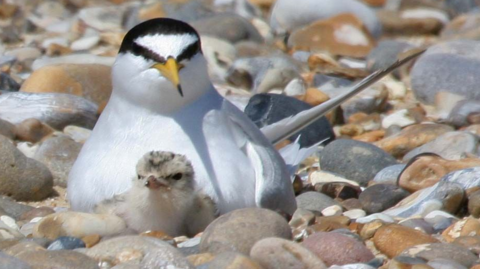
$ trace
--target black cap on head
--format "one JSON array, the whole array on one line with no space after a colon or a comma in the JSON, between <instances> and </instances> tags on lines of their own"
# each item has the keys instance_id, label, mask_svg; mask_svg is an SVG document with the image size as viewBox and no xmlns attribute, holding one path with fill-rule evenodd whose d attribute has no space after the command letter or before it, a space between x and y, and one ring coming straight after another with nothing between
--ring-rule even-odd
<instances>
[{"instance_id":1,"label":"black cap on head","mask_svg":"<svg viewBox=\"0 0 480 269\"><path fill-rule=\"evenodd\" d=\"M126 35L123 40L120 48L119 53L123 53L130 52L138 56L142 56L147 59L152 59L158 62L165 62L166 60L165 55L157 55L153 52L136 44L134 41L138 38L143 36L160 34L163 35L177 35L188 34L197 36L198 41L187 46L177 58L177 62L185 59L189 59L201 51L200 37L194 28L185 22L168 18L156 18L141 23L132 28Z\"/></svg>"}]
</instances>

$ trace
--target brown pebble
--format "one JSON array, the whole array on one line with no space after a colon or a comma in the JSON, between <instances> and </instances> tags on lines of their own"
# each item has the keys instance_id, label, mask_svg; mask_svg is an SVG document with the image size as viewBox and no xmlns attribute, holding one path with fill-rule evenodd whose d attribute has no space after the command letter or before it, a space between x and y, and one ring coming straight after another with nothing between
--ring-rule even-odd
<instances>
[{"instance_id":1,"label":"brown pebble","mask_svg":"<svg viewBox=\"0 0 480 269\"><path fill-rule=\"evenodd\" d=\"M458 221L450 226L442 232L442 237L448 242L452 242L457 238L461 237L462 236L473 236L480 235L480 222L479 220L472 217L468 217L466 218Z\"/></svg>"},{"instance_id":2,"label":"brown pebble","mask_svg":"<svg viewBox=\"0 0 480 269\"><path fill-rule=\"evenodd\" d=\"M169 235L162 231L148 231L141 233L140 236L147 236L157 238L165 241L169 240L173 240L173 237L169 236Z\"/></svg>"},{"instance_id":3,"label":"brown pebble","mask_svg":"<svg viewBox=\"0 0 480 269\"><path fill-rule=\"evenodd\" d=\"M193 266L197 267L203 264L209 263L210 262L215 258L213 254L207 252L205 253L195 254L187 256L187 259Z\"/></svg>"},{"instance_id":4,"label":"brown pebble","mask_svg":"<svg viewBox=\"0 0 480 269\"><path fill-rule=\"evenodd\" d=\"M15 130L16 136L18 140L32 142L34 143L39 141L43 138L49 135L55 131L49 126L43 123L37 119L31 118L32 119L27 119L16 125Z\"/></svg>"},{"instance_id":5,"label":"brown pebble","mask_svg":"<svg viewBox=\"0 0 480 269\"><path fill-rule=\"evenodd\" d=\"M374 235L373 240L375 247L384 254L391 258L396 256L403 252L406 249L413 246L421 244L434 243L439 242L435 238L418 230L400 225L396 224L390 224L379 228Z\"/></svg>"},{"instance_id":6,"label":"brown pebble","mask_svg":"<svg viewBox=\"0 0 480 269\"><path fill-rule=\"evenodd\" d=\"M101 237L100 235L96 234L90 234L92 235L88 235L81 238L82 240L85 244L87 248L90 248L97 244L100 241Z\"/></svg>"}]
</instances>

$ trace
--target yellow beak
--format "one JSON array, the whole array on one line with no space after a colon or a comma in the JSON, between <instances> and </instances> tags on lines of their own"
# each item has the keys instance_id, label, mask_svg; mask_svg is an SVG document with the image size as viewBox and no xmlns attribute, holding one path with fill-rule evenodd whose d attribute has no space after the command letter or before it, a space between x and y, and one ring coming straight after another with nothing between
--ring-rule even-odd
<instances>
[{"instance_id":1,"label":"yellow beak","mask_svg":"<svg viewBox=\"0 0 480 269\"><path fill-rule=\"evenodd\" d=\"M157 63L152 66L152 68L154 68L158 70L164 77L171 81L172 84L176 87L177 87L179 93L183 98L183 94L180 83L179 72L180 67L176 60L174 58L170 58L164 63Z\"/></svg>"}]
</instances>

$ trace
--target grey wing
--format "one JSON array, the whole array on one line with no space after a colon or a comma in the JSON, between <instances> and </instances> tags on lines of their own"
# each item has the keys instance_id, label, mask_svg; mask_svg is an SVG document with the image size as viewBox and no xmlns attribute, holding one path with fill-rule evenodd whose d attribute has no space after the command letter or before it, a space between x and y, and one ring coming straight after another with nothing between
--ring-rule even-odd
<instances>
[{"instance_id":1,"label":"grey wing","mask_svg":"<svg viewBox=\"0 0 480 269\"><path fill-rule=\"evenodd\" d=\"M236 136L239 145L248 157L255 171L256 186L255 187L255 202L258 207L267 208L274 210L278 210L291 215L296 209L296 202L288 170L283 159L278 152L257 127L245 114L225 99L221 108L228 116L232 123L232 130Z\"/></svg>"}]
</instances>

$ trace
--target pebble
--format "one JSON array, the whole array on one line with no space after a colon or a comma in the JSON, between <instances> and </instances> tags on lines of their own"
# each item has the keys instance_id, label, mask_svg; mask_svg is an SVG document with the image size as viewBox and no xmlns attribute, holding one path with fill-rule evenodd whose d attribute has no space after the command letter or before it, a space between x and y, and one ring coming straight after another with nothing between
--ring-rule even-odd
<instances>
[{"instance_id":1,"label":"pebble","mask_svg":"<svg viewBox=\"0 0 480 269\"><path fill-rule=\"evenodd\" d=\"M20 91L34 93L67 93L83 97L99 105L105 105L110 95L112 87L110 74L112 69L108 66L97 64L62 64L58 65L52 65L43 67L36 70L32 74L22 85Z\"/></svg>"},{"instance_id":2,"label":"pebble","mask_svg":"<svg viewBox=\"0 0 480 269\"><path fill-rule=\"evenodd\" d=\"M478 53L477 52L480 48L480 42L471 40L454 40L433 46L424 54L418 59L411 72L412 86L416 99L426 104L433 104L435 97L439 90L450 92L464 97L470 100L480 100L480 96L476 90L477 81L475 79L474 71L477 67L478 63ZM459 88L455 85L463 85Z\"/></svg>"},{"instance_id":3,"label":"pebble","mask_svg":"<svg viewBox=\"0 0 480 269\"><path fill-rule=\"evenodd\" d=\"M315 52L324 51L336 56L345 56L359 58L366 57L374 45L374 39L365 28L361 21L353 14L348 13L346 14L340 14L324 20L315 21L315 22L302 28L297 29L292 32L288 40L288 47L295 50Z\"/></svg>"},{"instance_id":4,"label":"pebble","mask_svg":"<svg viewBox=\"0 0 480 269\"><path fill-rule=\"evenodd\" d=\"M338 205L340 204L328 196L318 192L310 191L308 192L303 193L296 197L297 204L297 208L302 209L309 210L313 212L321 212L325 209L331 206Z\"/></svg>"},{"instance_id":5,"label":"pebble","mask_svg":"<svg viewBox=\"0 0 480 269\"><path fill-rule=\"evenodd\" d=\"M36 160L28 158L21 153L10 141L10 140L0 135L0 172L0 194L5 195L18 200L40 200L45 198L53 192L53 182L52 175L46 166Z\"/></svg>"},{"instance_id":6,"label":"pebble","mask_svg":"<svg viewBox=\"0 0 480 269\"><path fill-rule=\"evenodd\" d=\"M419 155L411 160L397 180L400 186L408 191L412 192L423 189L427 187L432 186L438 182L450 172L472 167L480 166L480 159L476 158L467 158L455 161L446 160L438 156L432 155L429 153L424 153L426 154Z\"/></svg>"},{"instance_id":7,"label":"pebble","mask_svg":"<svg viewBox=\"0 0 480 269\"><path fill-rule=\"evenodd\" d=\"M292 239L292 233L288 224L280 215L270 210L257 208L247 208L234 211L223 215L216 219L207 227L203 233L200 245L200 252L220 253L230 251L236 251L248 255L253 245L258 241L264 238L271 237L277 237L287 239Z\"/></svg>"},{"instance_id":8,"label":"pebble","mask_svg":"<svg viewBox=\"0 0 480 269\"><path fill-rule=\"evenodd\" d=\"M378 37L381 32L381 26L373 10L362 3L358 1L347 0L335 1L329 0L320 2L313 0L301 0L296 2L292 2L288 0L280 0L275 2L270 19L270 24L275 31L280 32L286 31L290 32L300 27L321 19L325 19L343 13L353 13L361 20L373 36Z\"/></svg>"},{"instance_id":9,"label":"pebble","mask_svg":"<svg viewBox=\"0 0 480 269\"><path fill-rule=\"evenodd\" d=\"M96 261L90 258L84 254L78 252L65 250L50 251L40 250L36 251L26 251L16 256L18 258L29 264L33 268L39 268L38 265L42 265L41 269L42 268L48 269L63 268L74 268L93 269L97 269L99 268Z\"/></svg>"},{"instance_id":10,"label":"pebble","mask_svg":"<svg viewBox=\"0 0 480 269\"><path fill-rule=\"evenodd\" d=\"M436 243L427 243L427 244L415 246L405 250L403 253L409 255L427 260L427 261L439 259L440 258L450 260L459 263L468 268L470 268L477 260L477 256L467 249L459 245L454 244Z\"/></svg>"},{"instance_id":11,"label":"pebble","mask_svg":"<svg viewBox=\"0 0 480 269\"><path fill-rule=\"evenodd\" d=\"M64 212L56 213L48 215L39 221L34 228L33 237L46 238L53 240L60 236L69 236L81 238L81 237L92 234L98 234L103 236L119 234L126 229L126 224L122 219L114 215L105 215L66 211Z\"/></svg>"},{"instance_id":12,"label":"pebble","mask_svg":"<svg viewBox=\"0 0 480 269\"><path fill-rule=\"evenodd\" d=\"M369 181L372 180L379 171L386 167L397 163L393 157L380 149L368 143L358 141L342 139L338 139L327 145L321 153L320 160L320 165L323 171L324 170L339 174L358 183L362 186L366 186Z\"/></svg>"},{"instance_id":13,"label":"pebble","mask_svg":"<svg viewBox=\"0 0 480 269\"><path fill-rule=\"evenodd\" d=\"M49 126L43 123L39 120L34 118L24 120L15 126L15 133L16 137L20 140L34 143L38 142L48 135L52 134L55 130Z\"/></svg>"},{"instance_id":14,"label":"pebble","mask_svg":"<svg viewBox=\"0 0 480 269\"><path fill-rule=\"evenodd\" d=\"M21 219L24 214L34 209L33 207L26 205L18 203L11 198L9 197L0 195L0 212L4 212L5 214L14 218L15 219Z\"/></svg>"},{"instance_id":15,"label":"pebble","mask_svg":"<svg viewBox=\"0 0 480 269\"><path fill-rule=\"evenodd\" d=\"M10 139L11 140L15 139L16 133L16 126L11 123L7 121L0 119L0 135L1 135Z\"/></svg>"},{"instance_id":16,"label":"pebble","mask_svg":"<svg viewBox=\"0 0 480 269\"><path fill-rule=\"evenodd\" d=\"M319 232L311 235L303 241L302 245L317 255L327 266L335 265L341 265L360 262L367 262L374 258L374 256L364 244L348 236L332 232L327 233L325 232Z\"/></svg>"},{"instance_id":17,"label":"pebble","mask_svg":"<svg viewBox=\"0 0 480 269\"><path fill-rule=\"evenodd\" d=\"M378 250L384 254L391 258L396 256L400 254L405 250L411 247L418 245L438 242L438 240L431 236L415 229L396 224L392 224L380 227L376 232L373 238L373 242ZM392 244L393 241L396 244Z\"/></svg>"},{"instance_id":18,"label":"pebble","mask_svg":"<svg viewBox=\"0 0 480 269\"><path fill-rule=\"evenodd\" d=\"M431 141L443 134L454 130L450 126L438 124L419 124L415 125L412 125L405 128L399 133L392 135L381 140L375 143L374 144L388 153L389 153L395 157L401 157L410 151Z\"/></svg>"},{"instance_id":19,"label":"pebble","mask_svg":"<svg viewBox=\"0 0 480 269\"><path fill-rule=\"evenodd\" d=\"M367 67L370 71L374 71L385 68L389 66L395 62L398 58L400 54L414 47L412 44L403 41L391 40L382 40L378 42L377 46L370 51L367 57Z\"/></svg>"},{"instance_id":20,"label":"pebble","mask_svg":"<svg viewBox=\"0 0 480 269\"><path fill-rule=\"evenodd\" d=\"M206 269L226 268L234 268L257 269L262 269L263 267L258 263L254 260L243 254L236 252L230 251L232 252L224 252L217 255L211 262L207 264Z\"/></svg>"},{"instance_id":21,"label":"pebble","mask_svg":"<svg viewBox=\"0 0 480 269\"><path fill-rule=\"evenodd\" d=\"M219 14L212 16L206 17L192 22L192 26L202 35L211 36L215 37L234 43L241 41L252 41L260 43L263 42L263 38L256 28L246 19L241 16L234 14ZM231 31L231 29L235 29L235 31Z\"/></svg>"},{"instance_id":22,"label":"pebble","mask_svg":"<svg viewBox=\"0 0 480 269\"><path fill-rule=\"evenodd\" d=\"M389 184L382 184L380 183L366 188L359 196L358 198L367 214L378 213L390 208L405 198L410 194L400 187L395 185Z\"/></svg>"},{"instance_id":23,"label":"pebble","mask_svg":"<svg viewBox=\"0 0 480 269\"><path fill-rule=\"evenodd\" d=\"M257 261L264 269L284 269L291 268L320 269L327 268L323 261L308 249L297 243L287 240L279 238L266 238L255 243L250 252L250 257Z\"/></svg>"},{"instance_id":24,"label":"pebble","mask_svg":"<svg viewBox=\"0 0 480 269\"><path fill-rule=\"evenodd\" d=\"M33 157L47 166L52 173L55 186L67 187L68 174L83 145L64 135L50 137L43 141Z\"/></svg>"},{"instance_id":25,"label":"pebble","mask_svg":"<svg viewBox=\"0 0 480 269\"><path fill-rule=\"evenodd\" d=\"M474 156L478 153L479 145L478 138L474 135L467 132L462 132L457 131L453 132L448 132L438 137L432 141L414 149L406 154L402 160L407 161L416 155L421 153L428 152L434 153L440 156L445 159L452 160L458 160L470 155L470 156Z\"/></svg>"},{"instance_id":26,"label":"pebble","mask_svg":"<svg viewBox=\"0 0 480 269\"><path fill-rule=\"evenodd\" d=\"M379 183L392 184L396 184L398 177L400 174L405 169L406 165L404 164L396 164L394 165L388 166L384 168L377 173L373 179L372 183L374 184Z\"/></svg>"},{"instance_id":27,"label":"pebble","mask_svg":"<svg viewBox=\"0 0 480 269\"><path fill-rule=\"evenodd\" d=\"M83 98L68 94L50 93L36 93L12 92L10 93L4 93L0 94L0 118L9 121L14 124L19 123L27 119L35 118L59 131L68 125L75 125L88 128L93 128L98 116L98 106L91 102Z\"/></svg>"},{"instance_id":28,"label":"pebble","mask_svg":"<svg viewBox=\"0 0 480 269\"><path fill-rule=\"evenodd\" d=\"M149 269L162 268L172 268L193 269L195 268L183 255L179 250L172 246L167 243L160 241L154 249L147 251L141 262L141 268Z\"/></svg>"},{"instance_id":29,"label":"pebble","mask_svg":"<svg viewBox=\"0 0 480 269\"><path fill-rule=\"evenodd\" d=\"M1 72L0 75L0 90L5 91L17 92L20 88L20 86L17 81L12 78L12 77L5 73Z\"/></svg>"},{"instance_id":30,"label":"pebble","mask_svg":"<svg viewBox=\"0 0 480 269\"><path fill-rule=\"evenodd\" d=\"M9 268L22 269L30 269L32 268L28 263L17 258L6 254L2 252L0 252L0 263L2 267L0 268L5 268L5 269Z\"/></svg>"}]
</instances>

